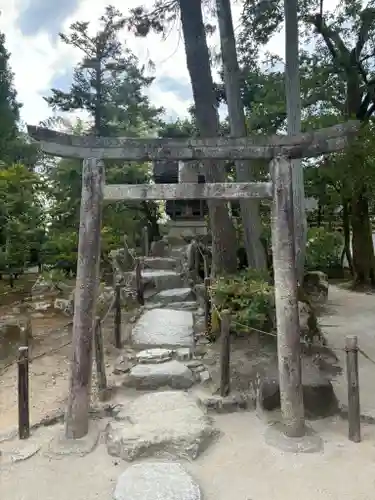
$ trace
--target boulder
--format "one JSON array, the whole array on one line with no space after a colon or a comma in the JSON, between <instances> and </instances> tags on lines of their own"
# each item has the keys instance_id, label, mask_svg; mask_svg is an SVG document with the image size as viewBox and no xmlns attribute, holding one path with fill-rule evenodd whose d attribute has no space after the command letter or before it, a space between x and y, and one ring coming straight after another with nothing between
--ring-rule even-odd
<instances>
[{"instance_id":1,"label":"boulder","mask_svg":"<svg viewBox=\"0 0 375 500\"><path fill-rule=\"evenodd\" d=\"M314 304L321 305L326 303L328 299L328 289L329 287L328 278L326 274L320 271L310 271L305 274L303 286L304 290L308 296Z\"/></svg>"},{"instance_id":2,"label":"boulder","mask_svg":"<svg viewBox=\"0 0 375 500\"><path fill-rule=\"evenodd\" d=\"M302 359L302 375L303 397L306 418L324 418L336 414L338 410L338 405L331 381L330 376L322 371L307 358ZM280 408L280 402L279 379L277 368L274 366L268 369L261 379L259 390L259 401L263 409L270 411Z\"/></svg>"}]
</instances>

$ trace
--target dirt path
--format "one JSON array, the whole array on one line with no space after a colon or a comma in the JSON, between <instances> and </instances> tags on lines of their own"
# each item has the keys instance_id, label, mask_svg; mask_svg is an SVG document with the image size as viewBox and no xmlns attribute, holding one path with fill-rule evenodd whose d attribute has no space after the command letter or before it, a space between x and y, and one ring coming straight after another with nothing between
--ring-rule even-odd
<instances>
[{"instance_id":1,"label":"dirt path","mask_svg":"<svg viewBox=\"0 0 375 500\"><path fill-rule=\"evenodd\" d=\"M345 336L350 335L357 335L359 346L374 362L374 364L359 353L359 368L361 413L375 417L375 393L374 389L375 369L375 295L363 293L354 292L342 286L330 285L329 292L329 299L326 310L321 318L322 329L328 341L328 346L333 347L343 369L342 373L335 378L334 385L336 394L341 404L347 406L347 392L345 362L345 353L343 349L345 345Z\"/></svg>"},{"instance_id":2,"label":"dirt path","mask_svg":"<svg viewBox=\"0 0 375 500\"><path fill-rule=\"evenodd\" d=\"M375 426L364 426L363 433L364 441L359 445L349 442L346 437L347 426L345 422L338 420L322 420L313 424L325 442L324 453L309 455L285 454L266 445L264 438L265 425L253 414L248 412L217 416L216 423L223 433L218 442L214 444L194 463L183 462L183 466L190 472L200 486L205 500L260 500L302 498L306 500L373 500L375 482L373 471L373 464L375 460ZM70 497L76 500L93 500L110 499L118 477L128 466L126 462L112 458L108 455L104 444L100 444L94 452L82 458L72 456L53 461L43 456L43 449L34 458L1 469L1 493L4 498L15 500L65 500ZM45 442L57 428L43 429L43 438Z\"/></svg>"}]
</instances>

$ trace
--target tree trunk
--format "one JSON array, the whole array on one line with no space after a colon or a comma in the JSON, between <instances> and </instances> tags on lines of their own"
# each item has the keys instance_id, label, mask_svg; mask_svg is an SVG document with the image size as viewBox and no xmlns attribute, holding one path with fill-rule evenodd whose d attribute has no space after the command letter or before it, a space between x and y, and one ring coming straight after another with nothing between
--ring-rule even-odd
<instances>
[{"instance_id":1,"label":"tree trunk","mask_svg":"<svg viewBox=\"0 0 375 500\"><path fill-rule=\"evenodd\" d=\"M354 276L353 264L352 260L351 249L350 226L349 203L347 199L343 198L342 201L343 210L342 215L343 226L344 244L343 255L341 261L342 266L343 264L343 257L346 257L351 274Z\"/></svg>"},{"instance_id":2,"label":"tree trunk","mask_svg":"<svg viewBox=\"0 0 375 500\"><path fill-rule=\"evenodd\" d=\"M67 439L76 439L84 436L88 433L92 358L92 350L95 316L95 311L99 282L100 246L101 214L102 210L104 179L104 164L93 158L84 160L82 179L82 189L80 217L77 274L74 303L73 333L72 344L73 355L71 363L71 369L65 432Z\"/></svg>"},{"instance_id":3,"label":"tree trunk","mask_svg":"<svg viewBox=\"0 0 375 500\"><path fill-rule=\"evenodd\" d=\"M297 9L297 0L284 0L285 26L285 81L286 95L287 117L287 128L288 134L293 135L301 132L301 110L300 87L299 62L298 26ZM296 255L297 278L300 284L303 280L305 260L307 235L307 225L305 205L303 170L301 160L292 160L292 178L294 209L294 227Z\"/></svg>"},{"instance_id":4,"label":"tree trunk","mask_svg":"<svg viewBox=\"0 0 375 500\"><path fill-rule=\"evenodd\" d=\"M205 137L217 137L219 133L219 119L216 104L208 50L201 7L201 0L180 0L180 10L183 34L184 35L187 64L192 86L197 124L200 136ZM212 274L231 273L237 271L237 249L235 229L228 213L228 205L223 201L208 201L210 223L212 230ZM225 182L225 172L223 162L205 161L205 176L208 183Z\"/></svg>"},{"instance_id":5,"label":"tree trunk","mask_svg":"<svg viewBox=\"0 0 375 500\"><path fill-rule=\"evenodd\" d=\"M365 189L355 190L352 200L352 214L351 221L352 225L353 263L356 284L360 285L367 284L375 285L374 248L373 250L372 231L371 224L369 216L368 201L367 197L364 192Z\"/></svg>"},{"instance_id":6,"label":"tree trunk","mask_svg":"<svg viewBox=\"0 0 375 500\"><path fill-rule=\"evenodd\" d=\"M246 128L245 117L241 98L240 79L240 71L238 63L232 17L230 0L216 0L217 12L219 24L225 85L228 108L231 133L232 137L246 137ZM267 269L267 264L264 249L260 240L262 227L259 210L259 201L249 199L240 201L242 221L244 232L244 239L248 263L248 267L258 269ZM250 161L239 161L235 162L237 182L246 182L255 180L252 171L252 166Z\"/></svg>"}]
</instances>

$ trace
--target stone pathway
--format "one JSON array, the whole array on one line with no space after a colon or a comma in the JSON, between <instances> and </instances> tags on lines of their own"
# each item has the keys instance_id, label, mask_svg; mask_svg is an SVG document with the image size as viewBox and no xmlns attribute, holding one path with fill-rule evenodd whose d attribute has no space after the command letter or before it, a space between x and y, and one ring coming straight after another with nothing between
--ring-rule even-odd
<instances>
[{"instance_id":1,"label":"stone pathway","mask_svg":"<svg viewBox=\"0 0 375 500\"><path fill-rule=\"evenodd\" d=\"M118 500L154 499L173 500L200 500L201 494L198 486L181 465L169 460L195 459L220 435L212 421L195 396L187 392L194 384L209 380L210 376L200 360L195 358L195 335L194 331L195 315L199 316L198 305L194 291L187 286L181 274L183 248L171 252L172 257L145 257L142 277L146 292L146 303L142 314L133 327L130 346L136 353L132 360L121 360L126 372L122 380L122 385L141 391L136 399L123 407L117 417L108 424L105 433L105 441L109 455L120 458L128 462L146 458L169 458L168 462L142 463L131 466L119 477L113 499Z\"/></svg>"}]
</instances>

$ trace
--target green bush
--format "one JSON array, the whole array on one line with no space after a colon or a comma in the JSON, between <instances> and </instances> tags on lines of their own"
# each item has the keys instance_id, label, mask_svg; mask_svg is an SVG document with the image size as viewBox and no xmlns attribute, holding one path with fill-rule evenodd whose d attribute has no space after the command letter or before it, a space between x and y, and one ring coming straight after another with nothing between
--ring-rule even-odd
<instances>
[{"instance_id":1,"label":"green bush","mask_svg":"<svg viewBox=\"0 0 375 500\"><path fill-rule=\"evenodd\" d=\"M274 291L273 287L269 285L267 273L251 270L247 270L238 274L220 278L212 284L212 295L213 301L220 312L225 309L229 309L231 311L233 323L237 323L234 328L237 332L244 331L248 331L247 327L268 331L274 326ZM215 331L214 323L218 320L213 312L212 324Z\"/></svg>"},{"instance_id":2,"label":"green bush","mask_svg":"<svg viewBox=\"0 0 375 500\"><path fill-rule=\"evenodd\" d=\"M328 231L323 228L313 228L308 230L308 235L306 249L306 262L305 266L307 270L321 270L326 272L330 269L334 269L341 268L341 253L343 245L343 236L338 232Z\"/></svg>"}]
</instances>

